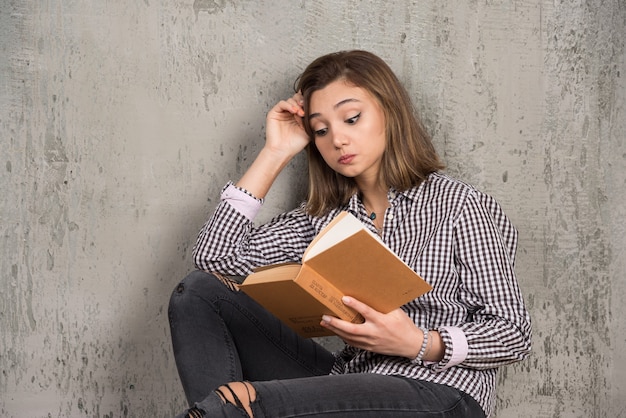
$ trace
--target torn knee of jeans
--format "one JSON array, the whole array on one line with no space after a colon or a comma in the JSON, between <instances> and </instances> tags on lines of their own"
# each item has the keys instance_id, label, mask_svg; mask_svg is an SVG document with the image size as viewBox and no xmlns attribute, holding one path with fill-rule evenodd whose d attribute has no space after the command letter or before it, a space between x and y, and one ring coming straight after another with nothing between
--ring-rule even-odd
<instances>
[{"instance_id":1,"label":"torn knee of jeans","mask_svg":"<svg viewBox=\"0 0 626 418\"><path fill-rule=\"evenodd\" d=\"M188 410L186 415L185 418L204 418L205 416L205 412L195 406Z\"/></svg>"},{"instance_id":2,"label":"torn knee of jeans","mask_svg":"<svg viewBox=\"0 0 626 418\"><path fill-rule=\"evenodd\" d=\"M229 403L245 411L249 417L253 416L251 407L251 403L256 400L256 392L253 386L248 382L233 382L220 387L215 391L224 403Z\"/></svg>"}]
</instances>

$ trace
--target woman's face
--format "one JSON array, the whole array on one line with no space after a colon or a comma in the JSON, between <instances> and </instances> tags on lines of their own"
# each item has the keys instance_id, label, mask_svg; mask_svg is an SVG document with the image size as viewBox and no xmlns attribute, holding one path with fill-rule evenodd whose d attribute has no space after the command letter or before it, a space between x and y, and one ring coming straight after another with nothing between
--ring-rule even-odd
<instances>
[{"instance_id":1,"label":"woman's face","mask_svg":"<svg viewBox=\"0 0 626 418\"><path fill-rule=\"evenodd\" d=\"M385 119L383 112L377 100L367 90L352 85L343 80L337 80L311 94L308 117L314 134L315 144L326 163L335 171L347 177L352 177L360 185L374 184L377 180L386 143Z\"/></svg>"}]
</instances>

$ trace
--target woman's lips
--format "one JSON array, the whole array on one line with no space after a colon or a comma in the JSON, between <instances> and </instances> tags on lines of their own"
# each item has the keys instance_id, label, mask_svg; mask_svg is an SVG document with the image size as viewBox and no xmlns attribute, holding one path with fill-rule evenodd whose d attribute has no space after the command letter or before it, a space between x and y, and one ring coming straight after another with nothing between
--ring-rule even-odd
<instances>
[{"instance_id":1,"label":"woman's lips","mask_svg":"<svg viewBox=\"0 0 626 418\"><path fill-rule=\"evenodd\" d=\"M348 164L354 159L355 155L354 154L350 154L348 155L344 155L339 158L339 161L338 159L339 164Z\"/></svg>"}]
</instances>

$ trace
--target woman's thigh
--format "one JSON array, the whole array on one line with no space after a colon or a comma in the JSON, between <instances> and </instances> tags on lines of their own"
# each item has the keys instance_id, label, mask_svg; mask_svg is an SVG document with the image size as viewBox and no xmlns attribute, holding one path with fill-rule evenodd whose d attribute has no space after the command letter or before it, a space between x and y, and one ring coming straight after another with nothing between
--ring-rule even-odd
<instances>
[{"instance_id":1,"label":"woman's thigh","mask_svg":"<svg viewBox=\"0 0 626 418\"><path fill-rule=\"evenodd\" d=\"M477 417L484 418L484 413L478 403L467 394L449 386L400 377L371 374L348 374L252 383L257 393L257 401L253 403L254 417L288 417L325 416L332 415L344 417L427 417L468 418Z\"/></svg>"}]
</instances>

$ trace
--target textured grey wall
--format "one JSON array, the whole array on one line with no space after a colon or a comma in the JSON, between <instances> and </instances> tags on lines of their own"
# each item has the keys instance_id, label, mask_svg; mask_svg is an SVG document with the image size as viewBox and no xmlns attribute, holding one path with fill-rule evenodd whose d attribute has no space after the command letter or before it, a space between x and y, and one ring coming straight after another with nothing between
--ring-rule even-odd
<instances>
[{"instance_id":1,"label":"textured grey wall","mask_svg":"<svg viewBox=\"0 0 626 418\"><path fill-rule=\"evenodd\" d=\"M166 308L170 290L191 268L190 248L223 183L240 176L262 145L264 114L276 100L289 94L295 76L311 58L337 49L366 48L384 56L409 88L452 174L472 182L499 199L521 232L517 272L535 323L534 353L528 361L505 369L501 375L497 417L626 417L626 304L626 226L626 56L626 6L623 0L551 1L292 1L179 0L105 1L4 0L0 13L0 148L1 152L0 345L0 415L8 417L121 417L170 416L184 405L169 343ZM268 198L263 217L292 206L302 195L301 158L290 166Z\"/></svg>"}]
</instances>

